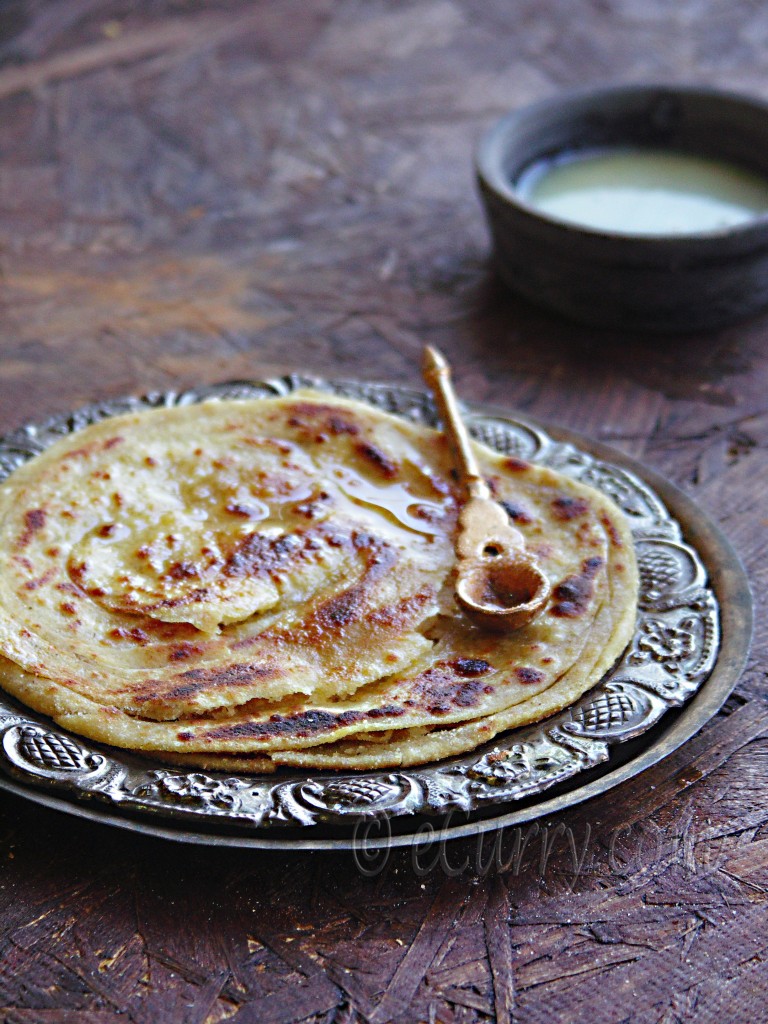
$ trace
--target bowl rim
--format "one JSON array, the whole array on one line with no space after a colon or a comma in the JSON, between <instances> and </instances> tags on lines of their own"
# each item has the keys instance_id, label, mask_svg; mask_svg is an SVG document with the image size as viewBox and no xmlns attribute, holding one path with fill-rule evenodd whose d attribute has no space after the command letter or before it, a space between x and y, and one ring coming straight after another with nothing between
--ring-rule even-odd
<instances>
[{"instance_id":1,"label":"bowl rim","mask_svg":"<svg viewBox=\"0 0 768 1024\"><path fill-rule=\"evenodd\" d=\"M743 223L716 230L679 233L632 233L594 227L551 215L525 200L503 168L503 161L508 151L510 136L521 118L535 118L537 113L577 104L590 103L595 110L602 109L607 101L617 98L626 100L669 96L701 99L748 109L764 120L768 137L768 100L733 90L703 85L686 85L651 82L612 84L568 89L520 106L501 116L486 130L476 148L474 166L483 201L487 204L488 192L532 221L544 225L551 231L572 239L583 237L608 243L628 244L650 250L684 247L712 249L723 242L736 240L757 245L768 243L768 210L757 214ZM670 146L669 152L697 152ZM723 155L723 159L743 168L740 162ZM530 167L536 160L535 155L524 167ZM768 183L768 171L764 176Z\"/></svg>"}]
</instances>

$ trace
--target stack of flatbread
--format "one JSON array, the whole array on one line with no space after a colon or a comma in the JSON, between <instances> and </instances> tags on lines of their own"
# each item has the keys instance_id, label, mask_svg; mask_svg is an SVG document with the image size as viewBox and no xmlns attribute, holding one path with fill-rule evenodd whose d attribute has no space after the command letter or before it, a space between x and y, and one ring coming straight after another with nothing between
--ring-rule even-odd
<instances>
[{"instance_id":1,"label":"stack of flatbread","mask_svg":"<svg viewBox=\"0 0 768 1024\"><path fill-rule=\"evenodd\" d=\"M0 489L0 686L74 733L175 763L233 770L269 771L280 765L345 769L414 765L470 750L506 729L539 720L573 702L608 670L630 639L635 619L637 575L631 535L620 511L603 495L560 474L476 447L482 470L553 585L550 603L531 624L508 634L489 633L467 620L453 599L453 543L459 496L444 436L361 404L309 391L285 397L166 408L111 418L62 439L13 473Z\"/></svg>"}]
</instances>

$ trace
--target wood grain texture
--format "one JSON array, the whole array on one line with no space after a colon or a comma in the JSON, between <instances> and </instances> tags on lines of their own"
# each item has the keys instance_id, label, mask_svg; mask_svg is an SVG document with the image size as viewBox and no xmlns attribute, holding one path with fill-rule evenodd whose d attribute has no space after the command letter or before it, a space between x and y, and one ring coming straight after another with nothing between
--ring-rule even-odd
<instances>
[{"instance_id":1,"label":"wood grain texture","mask_svg":"<svg viewBox=\"0 0 768 1024\"><path fill-rule=\"evenodd\" d=\"M489 269L487 236L473 188L471 154L485 126L508 108L571 86L613 81L698 81L768 95L764 6L750 2L602 0L284 0L212 0L203 6L186 0L7 0L0 10L0 430L99 398L295 369L417 384L420 346L433 341L451 358L463 397L500 404L612 443L670 477L721 523L749 568L759 611L751 663L726 711L672 758L616 791L552 820L447 847L440 859L397 852L376 877L363 877L349 855L287 855L190 848L73 820L4 794L0 798L0 1020L9 1024L146 1024L434 1022L752 1022L764 1018L768 940L768 716L764 667L768 654L764 593L768 584L768 317L717 334L665 339L591 331L548 316L505 292Z\"/></svg>"}]
</instances>

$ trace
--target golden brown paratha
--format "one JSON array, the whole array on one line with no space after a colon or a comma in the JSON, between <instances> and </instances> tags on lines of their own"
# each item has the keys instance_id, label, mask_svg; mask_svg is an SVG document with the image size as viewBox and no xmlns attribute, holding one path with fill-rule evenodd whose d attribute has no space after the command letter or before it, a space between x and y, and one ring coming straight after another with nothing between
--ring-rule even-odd
<instances>
[{"instance_id":1,"label":"golden brown paratha","mask_svg":"<svg viewBox=\"0 0 768 1024\"><path fill-rule=\"evenodd\" d=\"M620 512L605 496L562 475L478 448L482 469L554 585L551 603L535 621L515 633L491 634L470 623L453 601L453 540L458 500L444 437L358 403L306 392L283 399L214 402L114 417L60 441L13 474L0 488L0 645L3 687L66 728L98 740L187 763L265 771L278 764L359 768L418 763L473 748L499 731L544 717L570 703L599 679L626 645L634 625L637 579L631 536Z\"/></svg>"}]
</instances>

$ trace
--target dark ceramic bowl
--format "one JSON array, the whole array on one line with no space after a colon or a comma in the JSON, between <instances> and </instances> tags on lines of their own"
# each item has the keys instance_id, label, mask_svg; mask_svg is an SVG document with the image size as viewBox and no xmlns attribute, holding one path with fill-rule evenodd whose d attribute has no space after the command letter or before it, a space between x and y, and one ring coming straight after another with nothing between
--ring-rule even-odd
<instances>
[{"instance_id":1,"label":"dark ceramic bowl","mask_svg":"<svg viewBox=\"0 0 768 1024\"><path fill-rule=\"evenodd\" d=\"M512 289L575 320L599 326L661 332L703 331L735 322L768 307L768 214L761 214L743 224L716 232L660 235L632 235L584 227L547 216L530 205L515 188L520 175L531 163L561 154L617 146L645 146L723 159L768 176L768 104L759 100L707 89L657 86L620 86L557 96L504 116L484 137L477 153L477 176L491 230L499 274Z\"/></svg>"}]
</instances>

